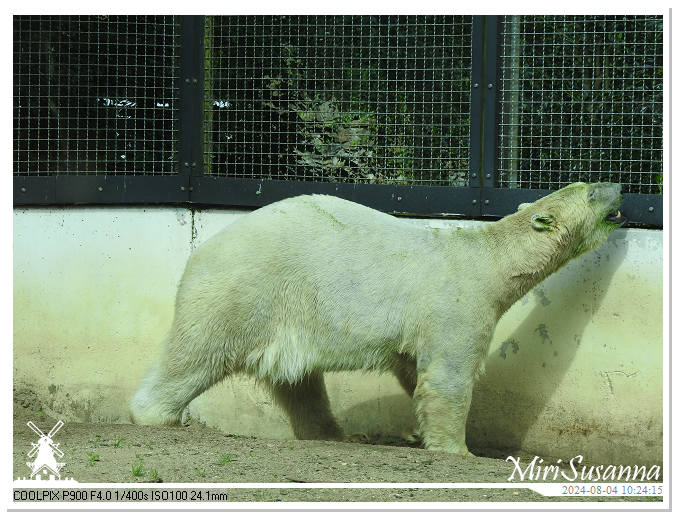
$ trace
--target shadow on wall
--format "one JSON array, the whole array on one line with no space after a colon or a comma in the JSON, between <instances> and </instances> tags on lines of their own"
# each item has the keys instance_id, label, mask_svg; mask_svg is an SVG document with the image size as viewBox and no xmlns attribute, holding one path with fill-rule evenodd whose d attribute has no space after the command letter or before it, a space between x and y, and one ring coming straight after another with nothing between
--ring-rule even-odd
<instances>
[{"instance_id":1,"label":"shadow on wall","mask_svg":"<svg viewBox=\"0 0 679 520\"><path fill-rule=\"evenodd\" d=\"M394 394L378 397L361 402L344 410L338 411L335 415L338 422L346 435L364 434L370 437L376 436L380 437L389 436L399 437L408 435L415 431L415 419L412 399L403 390L402 394Z\"/></svg>"},{"instance_id":2,"label":"shadow on wall","mask_svg":"<svg viewBox=\"0 0 679 520\"><path fill-rule=\"evenodd\" d=\"M486 373L475 386L467 430L467 442L471 449L481 453L487 447L514 456L522 447L529 431L539 418L561 384L573 361L585 329L598 310L610 284L613 275L625 258L627 249L626 230L619 230L601 248L576 260L535 288L533 292L538 298L535 308L510 335L498 352L491 344L491 352L486 364ZM589 435L572 417L564 416L560 424L554 424L559 434Z\"/></svg>"}]
</instances>

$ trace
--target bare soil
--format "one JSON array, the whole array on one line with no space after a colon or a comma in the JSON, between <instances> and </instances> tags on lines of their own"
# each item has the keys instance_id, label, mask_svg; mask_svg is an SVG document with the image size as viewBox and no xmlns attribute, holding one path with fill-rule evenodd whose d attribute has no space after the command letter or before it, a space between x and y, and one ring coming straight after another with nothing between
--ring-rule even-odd
<instances>
[{"instance_id":1,"label":"bare soil","mask_svg":"<svg viewBox=\"0 0 679 520\"><path fill-rule=\"evenodd\" d=\"M504 483L514 467L504 460L490 457L469 457L435 452L408 446L402 440L394 445L321 441L276 440L225 434L191 420L188 425L177 427L158 427L127 424L99 424L67 422L54 436L65 456L59 461L67 463L61 471L61 477L72 477L79 482L98 483L130 483L129 489L140 483L156 483L163 490L163 483L355 483ZM361 488L357 489L301 488L225 488L214 491L228 494L228 502L500 502L579 501L583 499L545 497L527 489L474 488L460 489ZM46 434L58 420L42 412L38 405L15 399L14 410L13 463L14 478L29 477L30 471L26 465L32 442L36 442L36 434L25 424L30 420ZM588 498L589 501L628 501L622 498ZM387 439L374 439L370 442L393 442Z\"/></svg>"}]
</instances>

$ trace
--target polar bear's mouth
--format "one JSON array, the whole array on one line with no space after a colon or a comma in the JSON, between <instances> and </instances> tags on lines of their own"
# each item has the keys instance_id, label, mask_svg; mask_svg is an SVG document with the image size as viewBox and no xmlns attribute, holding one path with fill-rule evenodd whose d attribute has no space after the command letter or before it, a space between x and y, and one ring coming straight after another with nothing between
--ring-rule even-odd
<instances>
[{"instance_id":1,"label":"polar bear's mouth","mask_svg":"<svg viewBox=\"0 0 679 520\"><path fill-rule=\"evenodd\" d=\"M616 225L621 226L626 223L627 219L622 215L619 209L610 213L605 217L605 221L610 222Z\"/></svg>"}]
</instances>

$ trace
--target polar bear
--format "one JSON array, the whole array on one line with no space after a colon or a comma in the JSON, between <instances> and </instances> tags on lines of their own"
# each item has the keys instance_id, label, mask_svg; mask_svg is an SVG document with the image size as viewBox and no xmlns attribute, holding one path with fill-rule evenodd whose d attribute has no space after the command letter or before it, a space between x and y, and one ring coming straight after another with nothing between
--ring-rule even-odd
<instances>
[{"instance_id":1,"label":"polar bear","mask_svg":"<svg viewBox=\"0 0 679 520\"><path fill-rule=\"evenodd\" d=\"M349 201L326 195L295 196L261 208L238 220L200 246L189 258L177 294L173 324L161 352L143 380L131 403L132 421L143 424L177 424L188 402L227 376L240 371L251 375L264 384L287 414L297 439L342 439L342 432L331 413L322 373L342 370L391 371L413 400L420 435L425 448L467 455L465 429L475 378L482 373L493 330L505 311L539 282L577 256L602 244L624 220L617 209L622 201L620 185L574 183L533 203L521 205L518 212L482 227L467 229L440 229L420 226Z\"/></svg>"}]
</instances>

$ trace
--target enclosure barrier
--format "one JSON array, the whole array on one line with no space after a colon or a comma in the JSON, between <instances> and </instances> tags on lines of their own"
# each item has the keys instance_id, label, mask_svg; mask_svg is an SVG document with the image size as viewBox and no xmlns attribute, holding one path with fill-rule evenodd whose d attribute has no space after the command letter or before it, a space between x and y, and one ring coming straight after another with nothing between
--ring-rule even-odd
<instances>
[{"instance_id":1,"label":"enclosure barrier","mask_svg":"<svg viewBox=\"0 0 679 520\"><path fill-rule=\"evenodd\" d=\"M14 205L150 203L256 207L300 193L330 193L396 214L498 217L573 181L609 181L623 184L623 211L633 224L662 228L663 16L348 16L14 16Z\"/></svg>"}]
</instances>

